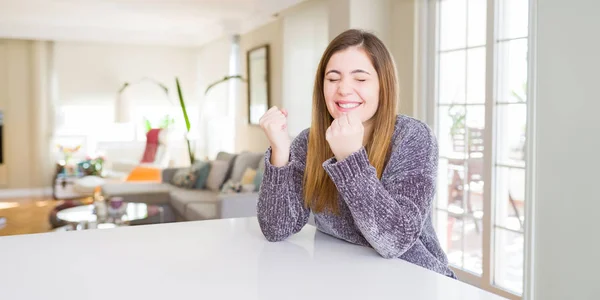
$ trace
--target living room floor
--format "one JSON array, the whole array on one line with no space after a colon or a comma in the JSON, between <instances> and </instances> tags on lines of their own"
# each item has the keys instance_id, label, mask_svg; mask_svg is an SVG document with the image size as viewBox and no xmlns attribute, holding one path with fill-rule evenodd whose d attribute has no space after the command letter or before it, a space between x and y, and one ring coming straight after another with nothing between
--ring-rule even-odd
<instances>
[{"instance_id":1,"label":"living room floor","mask_svg":"<svg viewBox=\"0 0 600 300\"><path fill-rule=\"evenodd\" d=\"M6 218L6 226L0 229L0 236L41 233L47 232L52 229L49 220L49 213L57 206L63 202L54 200L50 197L46 198L32 198L4 199L0 200L0 218Z\"/></svg>"}]
</instances>

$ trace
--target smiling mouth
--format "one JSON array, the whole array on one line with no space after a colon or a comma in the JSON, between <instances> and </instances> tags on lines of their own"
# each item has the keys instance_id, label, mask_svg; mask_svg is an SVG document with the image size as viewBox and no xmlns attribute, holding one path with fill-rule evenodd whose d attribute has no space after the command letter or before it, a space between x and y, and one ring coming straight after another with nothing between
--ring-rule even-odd
<instances>
[{"instance_id":1,"label":"smiling mouth","mask_svg":"<svg viewBox=\"0 0 600 300\"><path fill-rule=\"evenodd\" d=\"M336 102L336 104L339 108L346 109L352 109L357 107L361 105L363 103L353 102Z\"/></svg>"}]
</instances>

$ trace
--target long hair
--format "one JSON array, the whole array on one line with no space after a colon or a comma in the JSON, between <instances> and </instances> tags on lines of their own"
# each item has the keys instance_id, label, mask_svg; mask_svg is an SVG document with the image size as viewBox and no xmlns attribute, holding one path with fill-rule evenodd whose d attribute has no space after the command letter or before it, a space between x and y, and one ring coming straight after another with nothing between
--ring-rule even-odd
<instances>
[{"instance_id":1,"label":"long hair","mask_svg":"<svg viewBox=\"0 0 600 300\"><path fill-rule=\"evenodd\" d=\"M372 34L361 30L351 29L342 33L330 42L321 59L316 73L313 93L312 120L309 136L306 166L303 179L305 206L309 207L316 212L327 211L337 214L339 211L337 190L333 182L328 176L322 166L323 162L334 156L325 138L325 133L333 120L327 109L323 90L326 67L333 54L351 47L358 47L365 51L378 75L380 88L378 109L371 120L373 131L365 146L370 163L376 168L378 178L381 178L385 166L389 157L390 147L395 125L399 90L394 61L382 41Z\"/></svg>"}]
</instances>

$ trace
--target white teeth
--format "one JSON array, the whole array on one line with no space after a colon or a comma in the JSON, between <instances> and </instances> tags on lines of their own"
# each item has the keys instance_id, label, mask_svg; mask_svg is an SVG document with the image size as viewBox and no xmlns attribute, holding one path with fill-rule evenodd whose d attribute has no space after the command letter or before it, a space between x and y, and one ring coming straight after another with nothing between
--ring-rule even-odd
<instances>
[{"instance_id":1,"label":"white teeth","mask_svg":"<svg viewBox=\"0 0 600 300\"><path fill-rule=\"evenodd\" d=\"M339 103L338 105L343 108L350 109L350 108L354 108L360 105L359 103Z\"/></svg>"}]
</instances>

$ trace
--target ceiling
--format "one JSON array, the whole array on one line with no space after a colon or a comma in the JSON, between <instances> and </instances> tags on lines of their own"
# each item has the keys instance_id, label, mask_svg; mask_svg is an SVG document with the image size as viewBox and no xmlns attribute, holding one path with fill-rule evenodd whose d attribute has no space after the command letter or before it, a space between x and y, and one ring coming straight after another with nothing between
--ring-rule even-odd
<instances>
[{"instance_id":1,"label":"ceiling","mask_svg":"<svg viewBox=\"0 0 600 300\"><path fill-rule=\"evenodd\" d=\"M0 0L0 38L30 39L68 41L84 41L187 46L199 46L222 36L246 32L273 20L275 14L305 0Z\"/></svg>"}]
</instances>

